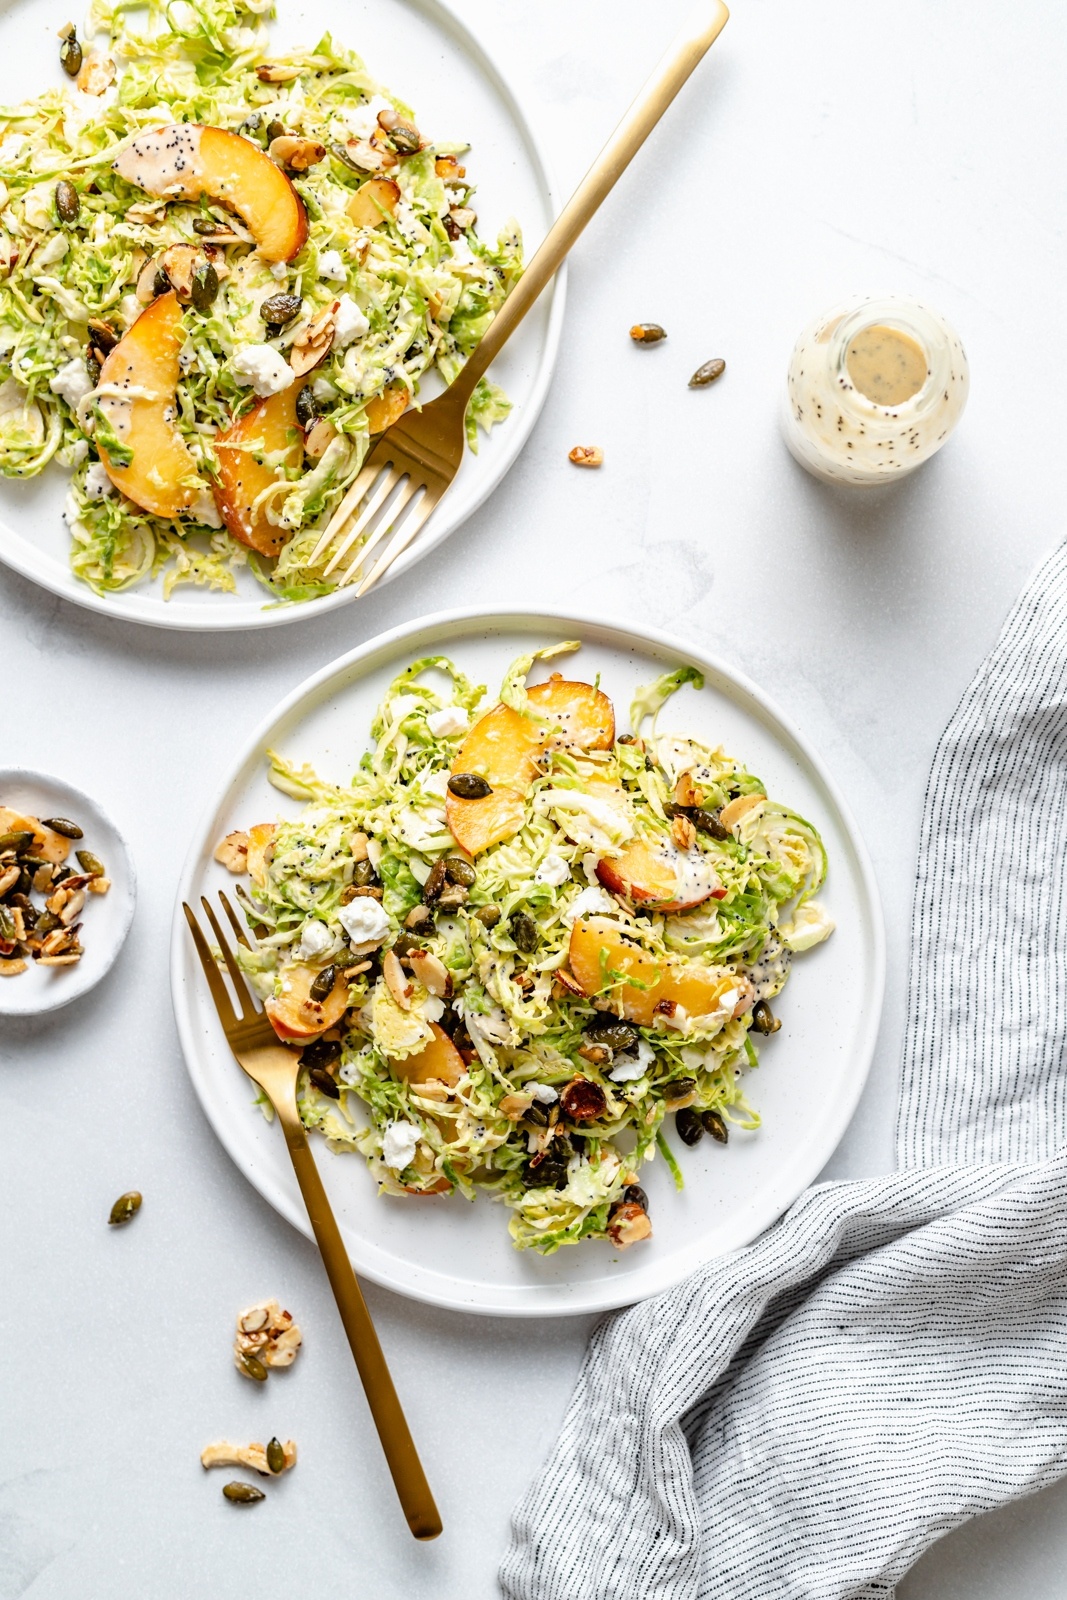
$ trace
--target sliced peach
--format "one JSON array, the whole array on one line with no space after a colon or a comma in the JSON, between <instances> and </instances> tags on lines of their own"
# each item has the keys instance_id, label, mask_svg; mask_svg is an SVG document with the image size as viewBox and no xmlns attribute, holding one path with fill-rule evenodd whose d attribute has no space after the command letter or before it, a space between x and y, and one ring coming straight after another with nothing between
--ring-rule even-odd
<instances>
[{"instance_id":1,"label":"sliced peach","mask_svg":"<svg viewBox=\"0 0 1067 1600\"><path fill-rule=\"evenodd\" d=\"M572 929L569 951L570 971L587 996L598 993L619 974L636 981L610 991L610 1010L630 1021L646 1027L653 1024L657 1003L671 1000L691 1017L703 1016L717 1009L719 996L738 984L731 975L717 976L701 966L660 964L644 950L625 941L617 927L603 918L577 919Z\"/></svg>"},{"instance_id":2,"label":"sliced peach","mask_svg":"<svg viewBox=\"0 0 1067 1600\"><path fill-rule=\"evenodd\" d=\"M559 724L562 731L553 742L569 747L584 749L609 749L614 745L615 723L612 701L602 692L586 682L564 680L557 673L545 682L527 687L528 698L540 714Z\"/></svg>"},{"instance_id":3,"label":"sliced peach","mask_svg":"<svg viewBox=\"0 0 1067 1600\"><path fill-rule=\"evenodd\" d=\"M266 883L267 871L270 861L275 824L259 824L251 827L248 831L247 870L253 882L261 887Z\"/></svg>"},{"instance_id":4,"label":"sliced peach","mask_svg":"<svg viewBox=\"0 0 1067 1600\"><path fill-rule=\"evenodd\" d=\"M718 876L709 860L697 849L682 853L670 840L654 848L645 840L636 840L627 845L620 857L600 859L596 868L597 879L610 891L625 895L635 903L646 904L667 912L680 912L701 904L711 897L722 898L725 894Z\"/></svg>"},{"instance_id":5,"label":"sliced peach","mask_svg":"<svg viewBox=\"0 0 1067 1600\"><path fill-rule=\"evenodd\" d=\"M420 1051L407 1057L390 1061L391 1069L396 1077L413 1084L422 1084L435 1078L451 1089L466 1075L467 1069L462 1057L445 1031L437 1023L430 1023L434 1038Z\"/></svg>"},{"instance_id":6,"label":"sliced peach","mask_svg":"<svg viewBox=\"0 0 1067 1600\"><path fill-rule=\"evenodd\" d=\"M347 213L354 225L361 228L376 228L389 217L396 215L400 197L400 188L392 180L380 177L373 177L359 187L345 206Z\"/></svg>"},{"instance_id":7,"label":"sliced peach","mask_svg":"<svg viewBox=\"0 0 1067 1600\"><path fill-rule=\"evenodd\" d=\"M0 806L0 834L11 832L29 832L33 834L33 841L29 853L54 865L61 865L67 858L72 847L72 840L45 826L38 818L17 812L9 808Z\"/></svg>"},{"instance_id":8,"label":"sliced peach","mask_svg":"<svg viewBox=\"0 0 1067 1600\"><path fill-rule=\"evenodd\" d=\"M446 816L447 826L458 844L473 857L497 843L513 837L523 825L526 810L524 796L511 789L499 788L483 799L463 799L449 794L446 799Z\"/></svg>"},{"instance_id":9,"label":"sliced peach","mask_svg":"<svg viewBox=\"0 0 1067 1600\"><path fill-rule=\"evenodd\" d=\"M300 251L307 237L307 218L304 205L287 175L263 150L241 135L214 127L192 124L171 124L142 134L122 152L113 164L114 170L132 184L153 195L194 201L204 197L223 203L239 215L253 234L261 255L268 261L290 260Z\"/></svg>"},{"instance_id":10,"label":"sliced peach","mask_svg":"<svg viewBox=\"0 0 1067 1600\"><path fill-rule=\"evenodd\" d=\"M340 1021L347 1006L348 984L339 975L329 995L321 1002L311 999L310 990L321 968L295 963L281 969L282 993L265 1001L264 1009L276 1033L284 1041L306 1041L316 1037Z\"/></svg>"},{"instance_id":11,"label":"sliced peach","mask_svg":"<svg viewBox=\"0 0 1067 1600\"><path fill-rule=\"evenodd\" d=\"M144 310L102 363L98 408L121 446L131 454L127 463L110 457L98 436L97 443L102 463L115 486L140 507L163 518L173 518L190 509L204 488L197 483L197 466L174 422L175 392L179 374L182 308L174 291L166 292Z\"/></svg>"},{"instance_id":12,"label":"sliced peach","mask_svg":"<svg viewBox=\"0 0 1067 1600\"><path fill-rule=\"evenodd\" d=\"M369 430L372 435L380 434L397 421L407 408L409 399L409 392L404 385L387 388L379 395L372 398L367 404L365 412Z\"/></svg>"},{"instance_id":13,"label":"sliced peach","mask_svg":"<svg viewBox=\"0 0 1067 1600\"><path fill-rule=\"evenodd\" d=\"M479 718L468 732L452 764L452 773L473 773L486 778L495 789L498 785L520 790L531 782L538 771L532 754L541 747L543 731L536 722L501 702Z\"/></svg>"},{"instance_id":14,"label":"sliced peach","mask_svg":"<svg viewBox=\"0 0 1067 1600\"><path fill-rule=\"evenodd\" d=\"M260 402L228 430L217 437L215 445L219 463L219 481L212 486L216 505L231 535L265 557L275 557L292 532L267 520L267 503L259 498L284 478L284 468L299 465L302 457L303 431L296 417L296 406L300 385L295 383ZM274 461L269 465L261 458L269 455Z\"/></svg>"}]
</instances>

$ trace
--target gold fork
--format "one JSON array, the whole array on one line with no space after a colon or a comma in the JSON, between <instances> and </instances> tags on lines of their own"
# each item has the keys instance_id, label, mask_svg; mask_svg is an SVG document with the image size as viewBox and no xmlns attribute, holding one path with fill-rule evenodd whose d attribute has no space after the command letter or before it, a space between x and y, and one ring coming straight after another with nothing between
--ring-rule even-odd
<instances>
[{"instance_id":1,"label":"gold fork","mask_svg":"<svg viewBox=\"0 0 1067 1600\"><path fill-rule=\"evenodd\" d=\"M722 0L703 0L660 63L535 254L454 382L443 394L419 410L409 410L381 435L318 541L308 564L314 566L336 540L323 574L329 578L361 540L336 585L340 588L354 581L381 540L392 531L392 538L360 581L356 594L364 595L414 539L457 474L464 454L466 409L478 381L553 276L586 225L727 22L729 13Z\"/></svg>"},{"instance_id":2,"label":"gold fork","mask_svg":"<svg viewBox=\"0 0 1067 1600\"><path fill-rule=\"evenodd\" d=\"M442 1532L442 1523L407 1424L373 1324L314 1161L296 1103L298 1054L280 1043L269 1021L257 1006L208 899L201 897L202 906L226 965L241 1010L238 1015L210 947L191 907L183 901L183 908L227 1041L239 1064L270 1100L279 1120L320 1252L404 1514L413 1535L419 1540L431 1540ZM225 893L218 897L239 942L249 944L239 919Z\"/></svg>"}]
</instances>

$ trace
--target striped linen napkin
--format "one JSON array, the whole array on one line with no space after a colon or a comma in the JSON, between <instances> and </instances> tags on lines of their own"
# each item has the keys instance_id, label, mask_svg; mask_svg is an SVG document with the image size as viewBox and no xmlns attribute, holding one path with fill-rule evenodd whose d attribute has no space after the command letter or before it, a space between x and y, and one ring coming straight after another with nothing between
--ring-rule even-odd
<instances>
[{"instance_id":1,"label":"striped linen napkin","mask_svg":"<svg viewBox=\"0 0 1067 1600\"><path fill-rule=\"evenodd\" d=\"M596 1328L554 1452L516 1511L500 1584L511 1600L883 1600L928 1545L973 1515L1052 1483L1067 1467L1067 544L1037 572L961 702L938 747L927 791L917 875L909 1019L898 1122L898 1172L875 1180L814 1186L754 1245L710 1264L669 1293L607 1318Z\"/></svg>"}]
</instances>

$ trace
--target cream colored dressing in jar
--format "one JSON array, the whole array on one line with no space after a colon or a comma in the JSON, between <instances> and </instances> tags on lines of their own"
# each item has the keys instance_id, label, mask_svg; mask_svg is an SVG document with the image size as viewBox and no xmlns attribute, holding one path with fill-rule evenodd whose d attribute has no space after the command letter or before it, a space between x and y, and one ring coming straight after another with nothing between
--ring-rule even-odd
<instances>
[{"instance_id":1,"label":"cream colored dressing in jar","mask_svg":"<svg viewBox=\"0 0 1067 1600\"><path fill-rule=\"evenodd\" d=\"M877 298L857 297L823 315L803 331L794 349L788 373L783 432L792 454L809 472L828 481L868 486L890 482L905 475L931 457L947 439L964 408L969 386L969 365L958 336L935 311L907 298L887 296Z\"/></svg>"}]
</instances>

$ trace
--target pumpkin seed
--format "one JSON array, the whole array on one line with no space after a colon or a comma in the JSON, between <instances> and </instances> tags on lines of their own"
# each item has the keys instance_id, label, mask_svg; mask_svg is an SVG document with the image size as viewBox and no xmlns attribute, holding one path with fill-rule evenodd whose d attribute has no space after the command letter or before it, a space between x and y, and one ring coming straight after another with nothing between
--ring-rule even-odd
<instances>
[{"instance_id":1,"label":"pumpkin seed","mask_svg":"<svg viewBox=\"0 0 1067 1600\"><path fill-rule=\"evenodd\" d=\"M62 68L72 78L77 76L83 64L83 51L73 29L62 41L59 54Z\"/></svg>"},{"instance_id":2,"label":"pumpkin seed","mask_svg":"<svg viewBox=\"0 0 1067 1600\"><path fill-rule=\"evenodd\" d=\"M83 838L83 831L75 822L63 817L52 817L43 821L43 826L68 838L76 840Z\"/></svg>"},{"instance_id":3,"label":"pumpkin seed","mask_svg":"<svg viewBox=\"0 0 1067 1600\"><path fill-rule=\"evenodd\" d=\"M316 1066L309 1069L309 1080L317 1089L331 1099L340 1100L340 1089L329 1072L323 1067Z\"/></svg>"},{"instance_id":4,"label":"pumpkin seed","mask_svg":"<svg viewBox=\"0 0 1067 1600\"><path fill-rule=\"evenodd\" d=\"M423 886L423 897L425 902L435 901L441 894L446 882L446 870L444 858L439 858L432 868Z\"/></svg>"},{"instance_id":5,"label":"pumpkin seed","mask_svg":"<svg viewBox=\"0 0 1067 1600\"><path fill-rule=\"evenodd\" d=\"M313 981L310 987L310 998L315 1002L320 1003L326 1000L332 992L337 978L337 968L335 964L330 964L320 972Z\"/></svg>"},{"instance_id":6,"label":"pumpkin seed","mask_svg":"<svg viewBox=\"0 0 1067 1600\"><path fill-rule=\"evenodd\" d=\"M300 1057L300 1065L308 1068L321 1067L340 1058L342 1051L340 1040L319 1038L305 1047Z\"/></svg>"},{"instance_id":7,"label":"pumpkin seed","mask_svg":"<svg viewBox=\"0 0 1067 1600\"><path fill-rule=\"evenodd\" d=\"M519 951L525 954L530 954L537 948L540 937L537 923L526 913L517 911L510 916L508 925L510 934Z\"/></svg>"},{"instance_id":8,"label":"pumpkin seed","mask_svg":"<svg viewBox=\"0 0 1067 1600\"><path fill-rule=\"evenodd\" d=\"M624 1191L623 1199L625 1203L637 1204L647 1213L649 1209L649 1203L646 1191L638 1184L630 1184Z\"/></svg>"},{"instance_id":9,"label":"pumpkin seed","mask_svg":"<svg viewBox=\"0 0 1067 1600\"><path fill-rule=\"evenodd\" d=\"M549 1118L548 1113L544 1106L535 1101L529 1106L524 1114L525 1119L536 1126L544 1127L548 1125Z\"/></svg>"},{"instance_id":10,"label":"pumpkin seed","mask_svg":"<svg viewBox=\"0 0 1067 1600\"><path fill-rule=\"evenodd\" d=\"M690 378L688 386L692 388L706 387L720 378L725 371L726 363L722 358L714 358L701 365Z\"/></svg>"},{"instance_id":11,"label":"pumpkin seed","mask_svg":"<svg viewBox=\"0 0 1067 1600\"><path fill-rule=\"evenodd\" d=\"M566 1186L568 1179L566 1163L545 1157L539 1164L528 1163L523 1172L523 1183L526 1188L541 1187L552 1187L558 1190Z\"/></svg>"},{"instance_id":12,"label":"pumpkin seed","mask_svg":"<svg viewBox=\"0 0 1067 1600\"><path fill-rule=\"evenodd\" d=\"M687 815L697 829L720 841L727 840L732 837L729 829L725 828L716 814L700 807L689 808Z\"/></svg>"},{"instance_id":13,"label":"pumpkin seed","mask_svg":"<svg viewBox=\"0 0 1067 1600\"><path fill-rule=\"evenodd\" d=\"M194 306L202 312L208 311L216 300L219 290L219 281L216 269L210 262L201 262L194 270L191 281L190 297Z\"/></svg>"},{"instance_id":14,"label":"pumpkin seed","mask_svg":"<svg viewBox=\"0 0 1067 1600\"><path fill-rule=\"evenodd\" d=\"M268 1375L267 1367L254 1355L246 1351L240 1351L237 1358L242 1371L250 1378L257 1382L266 1382Z\"/></svg>"},{"instance_id":15,"label":"pumpkin seed","mask_svg":"<svg viewBox=\"0 0 1067 1600\"><path fill-rule=\"evenodd\" d=\"M301 300L299 296L283 293L279 293L264 300L260 308L260 316L269 326L280 327L292 321L298 314L301 308Z\"/></svg>"},{"instance_id":16,"label":"pumpkin seed","mask_svg":"<svg viewBox=\"0 0 1067 1600\"><path fill-rule=\"evenodd\" d=\"M466 773L456 773L449 778L447 788L456 797L466 799L476 799L488 797L494 791L485 778L479 775Z\"/></svg>"},{"instance_id":17,"label":"pumpkin seed","mask_svg":"<svg viewBox=\"0 0 1067 1600\"><path fill-rule=\"evenodd\" d=\"M696 1087L696 1080L691 1078L682 1078L670 1081L664 1087L664 1097L668 1104L683 1099L694 1091Z\"/></svg>"},{"instance_id":18,"label":"pumpkin seed","mask_svg":"<svg viewBox=\"0 0 1067 1600\"><path fill-rule=\"evenodd\" d=\"M279 1474L285 1470L286 1461L284 1448L277 1437L272 1437L266 1447L266 1458L268 1467L273 1474Z\"/></svg>"},{"instance_id":19,"label":"pumpkin seed","mask_svg":"<svg viewBox=\"0 0 1067 1600\"><path fill-rule=\"evenodd\" d=\"M476 881L476 872L474 866L463 858L458 856L450 856L445 859L445 870L448 880L454 884L458 884L468 888L472 887Z\"/></svg>"},{"instance_id":20,"label":"pumpkin seed","mask_svg":"<svg viewBox=\"0 0 1067 1600\"><path fill-rule=\"evenodd\" d=\"M255 1486L239 1481L232 1481L223 1486L223 1494L230 1502L240 1504L249 1504L256 1503L265 1499L265 1493Z\"/></svg>"},{"instance_id":21,"label":"pumpkin seed","mask_svg":"<svg viewBox=\"0 0 1067 1600\"><path fill-rule=\"evenodd\" d=\"M377 878L373 867L368 858L355 863L352 880L352 884L357 887L369 887L377 884Z\"/></svg>"},{"instance_id":22,"label":"pumpkin seed","mask_svg":"<svg viewBox=\"0 0 1067 1600\"><path fill-rule=\"evenodd\" d=\"M397 937L392 948L399 958L423 949L421 941L410 932L403 931Z\"/></svg>"},{"instance_id":23,"label":"pumpkin seed","mask_svg":"<svg viewBox=\"0 0 1067 1600\"><path fill-rule=\"evenodd\" d=\"M0 853L12 850L18 855L22 856L32 843L34 836L31 831L15 830L0 835Z\"/></svg>"},{"instance_id":24,"label":"pumpkin seed","mask_svg":"<svg viewBox=\"0 0 1067 1600\"><path fill-rule=\"evenodd\" d=\"M76 858L86 874L90 876L105 876L105 866L93 852L86 850L79 850L75 852Z\"/></svg>"},{"instance_id":25,"label":"pumpkin seed","mask_svg":"<svg viewBox=\"0 0 1067 1600\"><path fill-rule=\"evenodd\" d=\"M5 905L0 904L0 940L8 944L16 941L16 924L10 912Z\"/></svg>"},{"instance_id":26,"label":"pumpkin seed","mask_svg":"<svg viewBox=\"0 0 1067 1600\"><path fill-rule=\"evenodd\" d=\"M607 1022L595 1020L585 1027L585 1036L591 1043L604 1046L614 1052L623 1052L635 1048L639 1041L639 1035L636 1028L624 1022Z\"/></svg>"},{"instance_id":27,"label":"pumpkin seed","mask_svg":"<svg viewBox=\"0 0 1067 1600\"><path fill-rule=\"evenodd\" d=\"M487 905L477 909L474 913L475 917L488 929L495 927L499 922L502 914L500 908L494 905Z\"/></svg>"},{"instance_id":28,"label":"pumpkin seed","mask_svg":"<svg viewBox=\"0 0 1067 1600\"><path fill-rule=\"evenodd\" d=\"M679 1136L686 1145L694 1146L701 1140L704 1130L700 1114L690 1107L679 1110L675 1115L676 1128Z\"/></svg>"},{"instance_id":29,"label":"pumpkin seed","mask_svg":"<svg viewBox=\"0 0 1067 1600\"><path fill-rule=\"evenodd\" d=\"M393 147L398 153L407 155L417 153L421 147L421 140L417 129L405 122L398 122L396 126L389 131L388 138Z\"/></svg>"},{"instance_id":30,"label":"pumpkin seed","mask_svg":"<svg viewBox=\"0 0 1067 1600\"><path fill-rule=\"evenodd\" d=\"M285 136L286 130L283 122L275 118L270 121L267 125L266 133L267 143L271 143L274 139Z\"/></svg>"},{"instance_id":31,"label":"pumpkin seed","mask_svg":"<svg viewBox=\"0 0 1067 1600\"><path fill-rule=\"evenodd\" d=\"M86 368L90 380L94 387L99 383L102 372L102 365L94 348L90 346L87 351L85 358Z\"/></svg>"},{"instance_id":32,"label":"pumpkin seed","mask_svg":"<svg viewBox=\"0 0 1067 1600\"><path fill-rule=\"evenodd\" d=\"M728 1129L724 1119L718 1111L708 1110L702 1113L701 1120L704 1129L714 1140L725 1145L728 1141Z\"/></svg>"},{"instance_id":33,"label":"pumpkin seed","mask_svg":"<svg viewBox=\"0 0 1067 1600\"><path fill-rule=\"evenodd\" d=\"M128 1223L139 1210L142 1203L142 1195L136 1191L129 1191L120 1196L113 1204L108 1219L109 1225L118 1226Z\"/></svg>"},{"instance_id":34,"label":"pumpkin seed","mask_svg":"<svg viewBox=\"0 0 1067 1600\"><path fill-rule=\"evenodd\" d=\"M39 916L36 927L36 931L42 935L50 932L61 925L58 917L48 911L44 911Z\"/></svg>"},{"instance_id":35,"label":"pumpkin seed","mask_svg":"<svg viewBox=\"0 0 1067 1600\"><path fill-rule=\"evenodd\" d=\"M661 341L666 338L666 333L662 326L654 323L633 325L629 330L631 339L639 343L649 344Z\"/></svg>"},{"instance_id":36,"label":"pumpkin seed","mask_svg":"<svg viewBox=\"0 0 1067 1600\"><path fill-rule=\"evenodd\" d=\"M91 343L106 356L118 344L120 336L109 323L101 319L91 318L88 323L88 328L92 336Z\"/></svg>"},{"instance_id":37,"label":"pumpkin seed","mask_svg":"<svg viewBox=\"0 0 1067 1600\"><path fill-rule=\"evenodd\" d=\"M57 216L61 222L71 224L77 221L80 213L80 199L78 193L73 184L66 180L62 180L56 185L55 194L55 205Z\"/></svg>"},{"instance_id":38,"label":"pumpkin seed","mask_svg":"<svg viewBox=\"0 0 1067 1600\"><path fill-rule=\"evenodd\" d=\"M310 386L304 386L299 392L296 402L295 411L297 420L304 429L309 427L316 415L314 397Z\"/></svg>"},{"instance_id":39,"label":"pumpkin seed","mask_svg":"<svg viewBox=\"0 0 1067 1600\"><path fill-rule=\"evenodd\" d=\"M781 1026L781 1020L775 1017L766 1001L761 999L757 1001L752 1010L752 1026L758 1032L764 1035L770 1035L778 1031Z\"/></svg>"},{"instance_id":40,"label":"pumpkin seed","mask_svg":"<svg viewBox=\"0 0 1067 1600\"><path fill-rule=\"evenodd\" d=\"M329 147L330 154L347 168L358 173L362 176L365 176L364 168L357 162L344 145L337 143L332 143Z\"/></svg>"}]
</instances>

